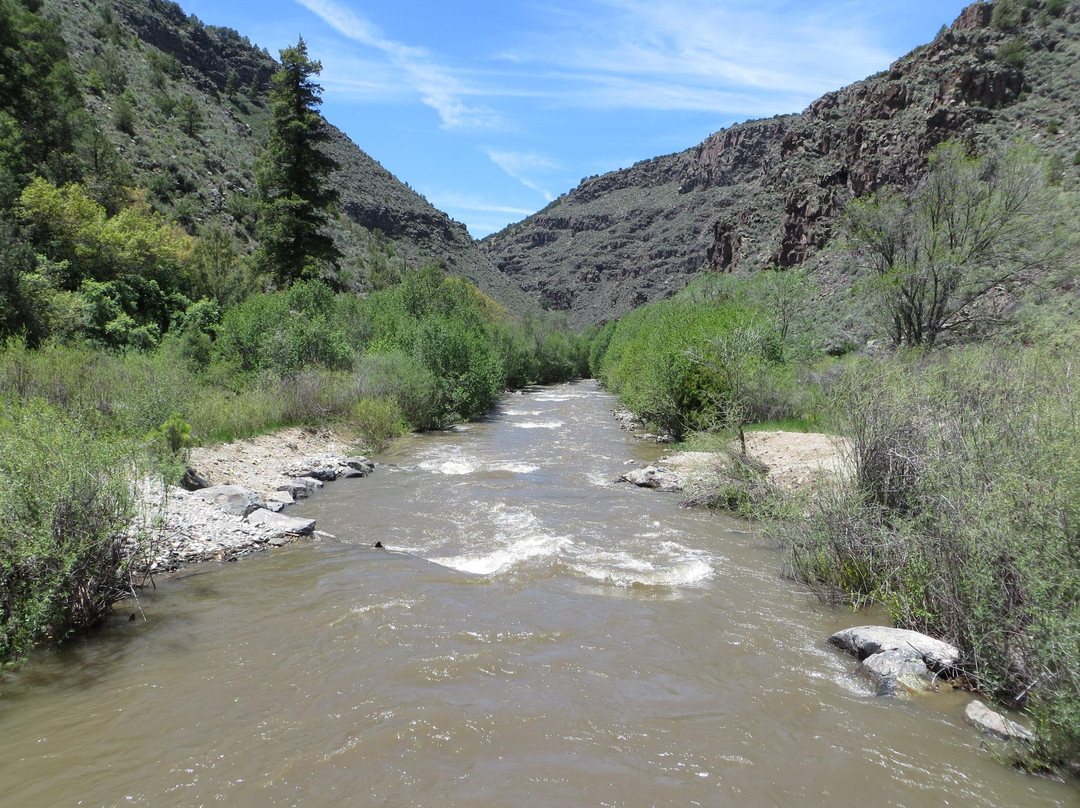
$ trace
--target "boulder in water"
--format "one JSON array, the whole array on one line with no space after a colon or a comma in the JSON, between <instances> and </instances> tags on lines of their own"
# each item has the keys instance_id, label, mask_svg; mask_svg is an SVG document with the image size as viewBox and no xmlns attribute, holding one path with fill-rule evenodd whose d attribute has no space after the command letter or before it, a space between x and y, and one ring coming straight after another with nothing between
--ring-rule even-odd
<instances>
[{"instance_id":1,"label":"boulder in water","mask_svg":"<svg viewBox=\"0 0 1080 808\"><path fill-rule=\"evenodd\" d=\"M965 717L968 722L985 733L1004 740L1018 740L1026 742L1034 741L1034 736L1028 730L991 709L978 700L973 700L965 710Z\"/></svg>"}]
</instances>

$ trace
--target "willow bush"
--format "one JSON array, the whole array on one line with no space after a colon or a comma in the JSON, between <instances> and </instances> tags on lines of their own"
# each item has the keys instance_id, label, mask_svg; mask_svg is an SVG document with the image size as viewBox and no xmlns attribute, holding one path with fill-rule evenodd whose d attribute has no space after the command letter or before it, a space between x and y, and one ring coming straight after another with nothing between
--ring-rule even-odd
<instances>
[{"instance_id":1,"label":"willow bush","mask_svg":"<svg viewBox=\"0 0 1080 808\"><path fill-rule=\"evenodd\" d=\"M130 441L91 431L71 417L38 400L24 406L0 410L0 528L0 659L23 657L35 643L57 643L72 632L96 623L114 602L129 592L128 563L124 553L124 542L133 511L129 475L116 470L131 468L134 446Z\"/></svg>"}]
</instances>

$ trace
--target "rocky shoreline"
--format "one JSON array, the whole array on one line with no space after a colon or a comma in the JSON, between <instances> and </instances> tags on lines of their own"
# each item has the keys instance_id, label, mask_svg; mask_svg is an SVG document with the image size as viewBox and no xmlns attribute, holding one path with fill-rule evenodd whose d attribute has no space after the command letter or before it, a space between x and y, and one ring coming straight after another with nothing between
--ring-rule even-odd
<instances>
[{"instance_id":1,"label":"rocky shoreline","mask_svg":"<svg viewBox=\"0 0 1080 808\"><path fill-rule=\"evenodd\" d=\"M302 539L333 538L316 530L315 520L290 517L281 511L333 480L366 477L376 465L366 458L348 454L346 445L331 430L291 428L259 437L192 450L189 459L188 490L178 486L165 486L160 480L143 480L137 485L138 511L128 541L128 551L135 557L137 574L148 576L172 572L188 564L206 561L226 561Z\"/></svg>"}]
</instances>

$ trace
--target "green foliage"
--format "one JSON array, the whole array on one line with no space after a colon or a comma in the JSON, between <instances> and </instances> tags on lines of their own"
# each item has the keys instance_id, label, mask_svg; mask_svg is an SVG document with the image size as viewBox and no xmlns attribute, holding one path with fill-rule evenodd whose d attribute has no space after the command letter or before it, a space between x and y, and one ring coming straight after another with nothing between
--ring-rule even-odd
<instances>
[{"instance_id":1,"label":"green foliage","mask_svg":"<svg viewBox=\"0 0 1080 808\"><path fill-rule=\"evenodd\" d=\"M61 34L59 24L45 17L40 11L9 0L0 0L0 116L11 121L18 138L16 176L21 185L32 171L61 182L79 178L81 171L77 150L80 140L96 129L83 107L77 79L68 59L67 46ZM8 205L9 199L0 197L0 204Z\"/></svg>"},{"instance_id":2,"label":"green foliage","mask_svg":"<svg viewBox=\"0 0 1080 808\"><path fill-rule=\"evenodd\" d=\"M1059 17L1065 12L1067 5L1066 0L1048 0L1045 9L1048 14L1054 17Z\"/></svg>"},{"instance_id":3,"label":"green foliage","mask_svg":"<svg viewBox=\"0 0 1080 808\"><path fill-rule=\"evenodd\" d=\"M1024 22L1024 7L1018 0L994 0L991 21L991 25L996 28L1004 30L1016 28Z\"/></svg>"},{"instance_id":4,"label":"green foliage","mask_svg":"<svg viewBox=\"0 0 1080 808\"><path fill-rule=\"evenodd\" d=\"M992 307L983 305L988 293L1013 283L1022 275L1051 268L1059 261L1064 243L1057 235L1055 196L1046 186L1046 173L1028 149L1016 147L1004 153L981 158L969 155L961 144L949 142L932 154L928 178L909 198L887 187L846 207L843 225L858 255L865 256L871 273L864 283L865 291L875 298L887 337L896 345L932 347L944 334L976 335L999 324Z\"/></svg>"},{"instance_id":5,"label":"green foliage","mask_svg":"<svg viewBox=\"0 0 1080 808\"><path fill-rule=\"evenodd\" d=\"M1019 68L1023 68L1026 62L1029 53L1029 49L1026 43L1023 39L1015 39L1007 42L998 47L995 53L995 58L1001 62Z\"/></svg>"},{"instance_id":6,"label":"green foliage","mask_svg":"<svg viewBox=\"0 0 1080 808\"><path fill-rule=\"evenodd\" d=\"M226 78L224 86L224 93L227 97L232 98L239 94L240 86L240 81L239 76L235 69L229 68L226 74Z\"/></svg>"},{"instance_id":7,"label":"green foliage","mask_svg":"<svg viewBox=\"0 0 1080 808\"><path fill-rule=\"evenodd\" d=\"M430 429L443 425L439 405L440 397L438 381L433 372L418 360L398 350L387 352L368 352L357 363L355 374L358 397L377 400L390 399L395 401L403 419L411 428L419 430Z\"/></svg>"},{"instance_id":8,"label":"green foliage","mask_svg":"<svg viewBox=\"0 0 1080 808\"><path fill-rule=\"evenodd\" d=\"M186 422L179 413L174 413L151 433L151 439L161 441L169 454L175 457L180 456L181 452L191 446L192 440L192 426Z\"/></svg>"},{"instance_id":9,"label":"green foliage","mask_svg":"<svg viewBox=\"0 0 1080 808\"><path fill-rule=\"evenodd\" d=\"M59 643L73 631L96 623L129 588L123 551L125 531L131 516L131 498L126 475L116 471L129 465L129 443L91 432L68 416L38 401L24 407L0 412L0 473L5 481L0 498L0 658L22 658L36 642Z\"/></svg>"},{"instance_id":10,"label":"green foliage","mask_svg":"<svg viewBox=\"0 0 1080 808\"><path fill-rule=\"evenodd\" d=\"M100 76L107 91L115 96L123 92L127 87L129 77L120 57L117 51L113 49L108 49L97 55L94 61L94 68Z\"/></svg>"},{"instance_id":11,"label":"green foliage","mask_svg":"<svg viewBox=\"0 0 1080 808\"><path fill-rule=\"evenodd\" d=\"M757 335L738 360L745 363L745 373L738 374L741 380L761 373L781 359L782 349L774 327L753 307L727 298L704 303L665 301L640 308L622 318L609 335L602 332L597 341L609 343L600 362L600 378L640 417L678 438L688 431L712 428L727 422L732 411L744 407L737 401L745 390L733 387L731 379L713 361L730 339L753 332Z\"/></svg>"},{"instance_id":12,"label":"green foliage","mask_svg":"<svg viewBox=\"0 0 1080 808\"><path fill-rule=\"evenodd\" d=\"M888 607L896 623L944 637L962 647L965 669L981 689L1028 706L1043 734L1038 753L1050 764L1073 760L1080 754L1080 725L1073 720L1080 709L1080 533L1080 462L1074 449L1080 437L1080 400L1073 370L1074 354L984 345L928 356L898 356L882 364L865 362L854 365L834 391L841 432L852 440L853 479L831 492L819 492L810 503L808 520L789 522L784 531L800 577L834 587L851 601L877 600Z\"/></svg>"},{"instance_id":13,"label":"green foliage","mask_svg":"<svg viewBox=\"0 0 1080 808\"><path fill-rule=\"evenodd\" d=\"M135 95L129 91L126 91L115 100L113 107L114 122L118 130L129 135L135 135L136 107Z\"/></svg>"},{"instance_id":14,"label":"green foliage","mask_svg":"<svg viewBox=\"0 0 1080 808\"><path fill-rule=\"evenodd\" d=\"M257 173L258 187L261 199L257 231L262 243L260 253L266 268L281 288L301 278L320 278L328 271L335 270L340 256L333 240L322 230L339 195L325 183L329 175L338 168L337 163L318 148L329 139L329 134L317 110L321 102L321 89L311 78L321 72L321 64L308 58L307 47L301 37L296 46L280 51L282 67L273 77L270 98L271 114L270 131Z\"/></svg>"},{"instance_id":15,"label":"green foliage","mask_svg":"<svg viewBox=\"0 0 1080 808\"><path fill-rule=\"evenodd\" d=\"M364 451L377 454L387 449L394 439L405 433L405 426L401 408L394 396L381 398L363 397L355 404L349 414L348 423L359 433Z\"/></svg>"},{"instance_id":16,"label":"green foliage","mask_svg":"<svg viewBox=\"0 0 1080 808\"><path fill-rule=\"evenodd\" d=\"M205 124L205 116L199 104L192 96L185 94L179 100L176 105L175 110L180 131L189 137L194 138L198 136Z\"/></svg>"}]
</instances>

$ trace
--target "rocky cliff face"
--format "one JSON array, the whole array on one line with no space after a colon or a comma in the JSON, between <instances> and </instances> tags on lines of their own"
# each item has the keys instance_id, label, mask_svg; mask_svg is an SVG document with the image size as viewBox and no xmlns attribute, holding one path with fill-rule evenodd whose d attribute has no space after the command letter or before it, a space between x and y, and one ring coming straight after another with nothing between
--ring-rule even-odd
<instances>
[{"instance_id":1,"label":"rocky cliff face","mask_svg":"<svg viewBox=\"0 0 1080 808\"><path fill-rule=\"evenodd\" d=\"M150 203L193 228L214 222L235 233L239 241L254 247L251 221L244 219L245 202L254 186L254 165L267 125L266 94L277 62L235 30L205 25L169 0L45 0L44 10L61 21L74 66L85 79L92 71L106 77L104 93L88 93L86 102L131 170L133 184L150 189ZM342 168L331 180L341 193L342 219L331 228L349 267L364 251L370 231L381 230L399 258L412 265L433 261L443 261L451 273L464 276L514 311L532 308L536 305L496 270L489 257L481 253L462 224L454 221L396 178L334 126L327 124L333 136L327 150ZM195 136L184 135L173 108L185 96L195 99L203 121ZM132 131L120 131L113 122L113 107L124 90L135 100L136 114Z\"/></svg>"},{"instance_id":2,"label":"rocky cliff face","mask_svg":"<svg viewBox=\"0 0 1080 808\"><path fill-rule=\"evenodd\" d=\"M846 202L888 183L906 187L920 178L931 150L944 141L963 138L979 148L1017 136L1034 141L1072 162L1077 136L1078 95L1074 80L1080 13L1074 8L1054 17L1042 7L1024 10L1024 24L1007 30L993 25L991 3L976 3L931 42L899 60L886 71L820 98L801 114L745 123L720 131L692 149L587 180L537 214L486 239L482 245L502 273L549 308L570 310L574 324L585 325L612 319L634 306L673 294L697 274L707 271L748 272L773 264L786 269L810 261L830 241L836 216Z\"/></svg>"}]
</instances>

